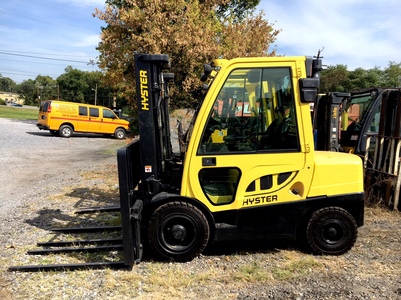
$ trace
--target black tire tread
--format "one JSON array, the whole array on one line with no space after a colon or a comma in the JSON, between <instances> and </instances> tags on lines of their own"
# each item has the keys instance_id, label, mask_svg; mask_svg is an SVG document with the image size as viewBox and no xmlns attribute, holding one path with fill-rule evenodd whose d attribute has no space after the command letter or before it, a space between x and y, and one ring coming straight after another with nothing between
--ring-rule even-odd
<instances>
[{"instance_id":1,"label":"black tire tread","mask_svg":"<svg viewBox=\"0 0 401 300\"><path fill-rule=\"evenodd\" d=\"M357 239L358 233L358 228L357 224L355 220L349 212L342 208L332 206L334 207L325 207L318 210L313 213L307 225L306 232L307 240L310 247L313 252L317 254L330 255L341 255L349 251L354 245ZM337 214L341 215L346 218L349 223L351 227L347 228L351 234L351 238L347 245L341 249L330 251L332 250L323 249L316 244L311 235L311 229L313 232L313 228L311 228L321 217L328 214Z\"/></svg>"},{"instance_id":2,"label":"black tire tread","mask_svg":"<svg viewBox=\"0 0 401 300\"><path fill-rule=\"evenodd\" d=\"M149 245L152 251L159 259L164 260L171 260L179 262L183 262L190 261L201 254L206 247L208 243L210 235L210 230L209 225L207 219L200 209L193 205L184 201L173 201L164 204L158 207L153 213L150 219L148 225L149 223L147 234ZM171 256L166 253L162 253L154 242L154 232L152 229L159 220L160 216L164 215L170 210L174 209L176 208L181 209L185 209L196 212L198 216L201 220L204 225L205 235L203 239L198 246L198 250L182 255Z\"/></svg>"}]
</instances>

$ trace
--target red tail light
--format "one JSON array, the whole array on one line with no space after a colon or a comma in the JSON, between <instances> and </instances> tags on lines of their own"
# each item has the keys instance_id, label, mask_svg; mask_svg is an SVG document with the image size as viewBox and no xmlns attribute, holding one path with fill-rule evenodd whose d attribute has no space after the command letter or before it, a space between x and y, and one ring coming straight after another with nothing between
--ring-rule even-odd
<instances>
[{"instance_id":1,"label":"red tail light","mask_svg":"<svg viewBox=\"0 0 401 300\"><path fill-rule=\"evenodd\" d=\"M49 103L47 112L50 113L51 111L51 104Z\"/></svg>"}]
</instances>

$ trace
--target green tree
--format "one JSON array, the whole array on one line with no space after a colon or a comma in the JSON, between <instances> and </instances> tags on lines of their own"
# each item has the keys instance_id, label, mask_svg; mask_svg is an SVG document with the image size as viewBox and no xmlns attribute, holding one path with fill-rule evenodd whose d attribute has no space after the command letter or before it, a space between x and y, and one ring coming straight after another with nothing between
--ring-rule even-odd
<instances>
[{"instance_id":1,"label":"green tree","mask_svg":"<svg viewBox=\"0 0 401 300\"><path fill-rule=\"evenodd\" d=\"M321 82L320 92L325 93L337 91L339 92L346 91L346 87L344 86L348 76L348 71L346 65L336 65L334 66L329 66L321 72L320 76Z\"/></svg>"},{"instance_id":2,"label":"green tree","mask_svg":"<svg viewBox=\"0 0 401 300\"><path fill-rule=\"evenodd\" d=\"M95 104L109 107L113 109L113 90L109 85L102 72L98 71L91 72L86 72L84 78L88 86L88 89L85 94L85 103Z\"/></svg>"},{"instance_id":3,"label":"green tree","mask_svg":"<svg viewBox=\"0 0 401 300\"><path fill-rule=\"evenodd\" d=\"M99 71L94 71L90 72L78 70L71 67L67 67L64 73L57 78L57 84L60 90L62 100L107 106L113 109L113 97L114 95L113 90L105 78L103 73Z\"/></svg>"},{"instance_id":4,"label":"green tree","mask_svg":"<svg viewBox=\"0 0 401 300\"><path fill-rule=\"evenodd\" d=\"M53 79L49 76L46 76L38 75L35 80L35 84L37 89L38 97L41 101L51 99L58 99L59 95L58 94L58 86L57 81Z\"/></svg>"},{"instance_id":5,"label":"green tree","mask_svg":"<svg viewBox=\"0 0 401 300\"><path fill-rule=\"evenodd\" d=\"M325 93L335 91L351 91L373 87L400 87L401 71L401 63L397 64L393 62L390 62L388 67L383 70L378 67L370 69L357 68L351 72L347 70L346 66L342 65L330 66L321 72L321 87L320 92Z\"/></svg>"},{"instance_id":6,"label":"green tree","mask_svg":"<svg viewBox=\"0 0 401 300\"><path fill-rule=\"evenodd\" d=\"M345 81L344 86L346 91L350 91L362 89L372 87L377 87L381 85L381 72L378 68L374 69L366 70L362 68L358 68L348 72L347 80Z\"/></svg>"},{"instance_id":7,"label":"green tree","mask_svg":"<svg viewBox=\"0 0 401 300\"><path fill-rule=\"evenodd\" d=\"M59 86L60 90L60 95L61 99L74 102L79 102L83 103L85 99L85 93L88 91L89 87L88 83L85 80L85 72L69 66L65 68L65 73L61 75L57 78L57 82Z\"/></svg>"},{"instance_id":8,"label":"green tree","mask_svg":"<svg viewBox=\"0 0 401 300\"><path fill-rule=\"evenodd\" d=\"M253 12L256 7L260 2L260 0L248 0L244 1L240 0L233 0L229 1L226 1L218 6L216 12L218 17L219 17L224 20L230 17L235 17L233 18L239 22L240 22L244 19L251 13Z\"/></svg>"},{"instance_id":9,"label":"green tree","mask_svg":"<svg viewBox=\"0 0 401 300\"><path fill-rule=\"evenodd\" d=\"M401 86L401 63L389 62L389 66L383 71L383 75L382 82L383 87L387 87L392 88Z\"/></svg>"},{"instance_id":10,"label":"green tree","mask_svg":"<svg viewBox=\"0 0 401 300\"><path fill-rule=\"evenodd\" d=\"M258 56L275 55L274 51L269 52L269 46L275 39L279 31L273 29L273 26L263 19L262 13L256 16L250 15L240 21L234 15L228 15L223 19L216 13L216 7L227 4L226 0L211 0L199 1L177 0L127 0L123 1L109 1L105 11L97 10L94 15L106 22L107 26L101 33L101 42L98 48L100 52L100 67L106 71L107 80L120 95L133 99L135 87L133 73L133 53L166 53L170 55L172 67L172 71L175 75L175 86L171 90L174 107L190 107L195 105L201 83L199 79L204 64L215 58L222 57L230 59L239 56Z\"/></svg>"},{"instance_id":11,"label":"green tree","mask_svg":"<svg viewBox=\"0 0 401 300\"><path fill-rule=\"evenodd\" d=\"M17 86L17 91L19 94L24 100L25 105L39 105L41 101L38 101L38 95L35 81L31 79L27 79L29 80L24 80L22 83Z\"/></svg>"},{"instance_id":12,"label":"green tree","mask_svg":"<svg viewBox=\"0 0 401 300\"><path fill-rule=\"evenodd\" d=\"M3 91L10 92L14 92L16 91L16 87L17 85L12 79L8 77L3 77L0 73L0 90Z\"/></svg>"}]
</instances>

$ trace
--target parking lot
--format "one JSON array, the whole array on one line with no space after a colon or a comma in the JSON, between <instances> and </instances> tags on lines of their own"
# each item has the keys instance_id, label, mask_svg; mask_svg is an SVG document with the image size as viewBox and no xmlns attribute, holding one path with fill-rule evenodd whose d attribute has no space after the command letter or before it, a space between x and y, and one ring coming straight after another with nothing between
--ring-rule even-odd
<instances>
[{"instance_id":1,"label":"parking lot","mask_svg":"<svg viewBox=\"0 0 401 300\"><path fill-rule=\"evenodd\" d=\"M115 151L127 142L92 134L76 134L71 138L52 137L48 131L40 131L36 126L36 121L23 121L0 118L0 163L1 167L0 178L0 217L12 214L13 209L25 201L29 201L28 197L35 197L39 194L49 190L53 190L63 185L68 181L73 181L77 173L84 170L89 170L97 165L105 163L116 163Z\"/></svg>"}]
</instances>

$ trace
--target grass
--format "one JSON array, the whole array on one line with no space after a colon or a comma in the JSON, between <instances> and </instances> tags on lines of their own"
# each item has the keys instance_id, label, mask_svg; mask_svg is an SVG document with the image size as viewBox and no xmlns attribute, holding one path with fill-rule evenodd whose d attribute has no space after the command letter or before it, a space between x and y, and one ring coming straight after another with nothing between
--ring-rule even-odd
<instances>
[{"instance_id":1,"label":"grass","mask_svg":"<svg viewBox=\"0 0 401 300\"><path fill-rule=\"evenodd\" d=\"M34 109L19 107L0 106L0 118L20 119L23 120L37 120L38 116L38 110Z\"/></svg>"},{"instance_id":2,"label":"grass","mask_svg":"<svg viewBox=\"0 0 401 300\"><path fill-rule=\"evenodd\" d=\"M294 255L287 255L285 263L281 265L275 266L272 271L274 278L278 280L288 280L294 278L301 277L306 274L314 271L318 271L320 268L323 269L323 264L319 262L312 257L307 257L309 256L302 255L298 252L293 252ZM286 253L284 250L283 253ZM288 253L292 252L286 252Z\"/></svg>"}]
</instances>

